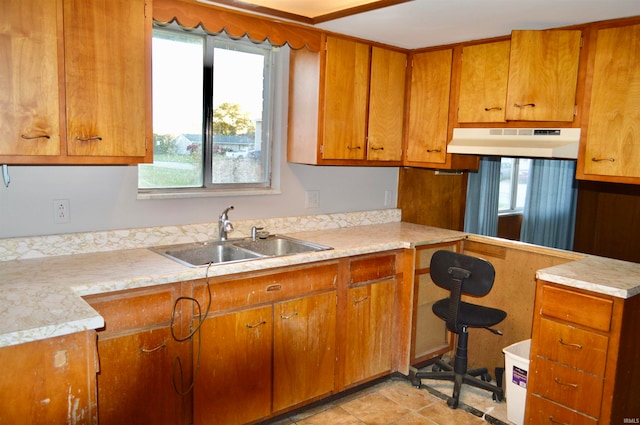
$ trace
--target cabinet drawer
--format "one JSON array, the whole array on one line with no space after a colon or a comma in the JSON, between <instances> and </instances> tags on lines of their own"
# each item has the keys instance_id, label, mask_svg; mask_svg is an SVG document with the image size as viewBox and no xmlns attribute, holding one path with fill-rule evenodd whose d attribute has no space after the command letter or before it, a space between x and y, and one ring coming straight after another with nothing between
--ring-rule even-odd
<instances>
[{"instance_id":1,"label":"cabinet drawer","mask_svg":"<svg viewBox=\"0 0 640 425\"><path fill-rule=\"evenodd\" d=\"M113 293L87 296L83 298L104 318L105 323L104 334L118 331L135 329L170 322L174 302L180 295L180 283L170 284L147 288L130 290Z\"/></svg>"},{"instance_id":2,"label":"cabinet drawer","mask_svg":"<svg viewBox=\"0 0 640 425\"><path fill-rule=\"evenodd\" d=\"M607 332L610 330L610 325L613 306L613 300L564 289L549 285L543 285L540 314L543 316L553 317L580 325Z\"/></svg>"},{"instance_id":3,"label":"cabinet drawer","mask_svg":"<svg viewBox=\"0 0 640 425\"><path fill-rule=\"evenodd\" d=\"M350 275L349 284L356 284L370 281L374 281L394 277L396 273L396 254L384 254L386 255L370 256L357 258L350 261Z\"/></svg>"},{"instance_id":4,"label":"cabinet drawer","mask_svg":"<svg viewBox=\"0 0 640 425\"><path fill-rule=\"evenodd\" d=\"M532 361L535 378L535 388L529 388L532 392L589 415L593 417L599 417L604 381L598 377L541 358L536 356Z\"/></svg>"},{"instance_id":5,"label":"cabinet drawer","mask_svg":"<svg viewBox=\"0 0 640 425\"><path fill-rule=\"evenodd\" d=\"M279 272L265 272L245 274L241 276L223 280L210 279L210 284L212 299L212 310L223 310L278 301L336 288L338 272L338 262L330 262L312 266L296 267ZM195 298L205 307L208 299L206 285L198 283L194 289Z\"/></svg>"},{"instance_id":6,"label":"cabinet drawer","mask_svg":"<svg viewBox=\"0 0 640 425\"><path fill-rule=\"evenodd\" d=\"M604 376L608 344L608 337L554 321L542 318L540 322L539 336L537 335L538 346L537 354L547 358L599 376Z\"/></svg>"},{"instance_id":7,"label":"cabinet drawer","mask_svg":"<svg viewBox=\"0 0 640 425\"><path fill-rule=\"evenodd\" d=\"M525 424L530 425L557 425L561 424L582 425L597 425L599 421L571 410L565 407L535 395L531 395L528 399L526 418Z\"/></svg>"}]
</instances>

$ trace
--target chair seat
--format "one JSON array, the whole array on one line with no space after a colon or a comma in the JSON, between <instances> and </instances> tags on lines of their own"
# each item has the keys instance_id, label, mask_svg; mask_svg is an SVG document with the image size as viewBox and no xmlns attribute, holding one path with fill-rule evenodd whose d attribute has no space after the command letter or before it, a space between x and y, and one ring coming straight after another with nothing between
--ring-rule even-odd
<instances>
[{"instance_id":1,"label":"chair seat","mask_svg":"<svg viewBox=\"0 0 640 425\"><path fill-rule=\"evenodd\" d=\"M504 320L506 316L506 312L498 309L472 304L464 302L460 302L460 309L458 315L458 323L470 327L475 327L480 328L489 327L497 324ZM449 310L449 298L437 301L433 306L432 309L437 316L446 321Z\"/></svg>"}]
</instances>

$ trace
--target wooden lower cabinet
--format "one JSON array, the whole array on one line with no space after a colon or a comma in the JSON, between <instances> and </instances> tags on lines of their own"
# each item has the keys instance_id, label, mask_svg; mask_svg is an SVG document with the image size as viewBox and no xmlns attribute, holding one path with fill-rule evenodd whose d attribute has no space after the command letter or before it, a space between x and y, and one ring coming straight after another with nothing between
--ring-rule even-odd
<instances>
[{"instance_id":1,"label":"wooden lower cabinet","mask_svg":"<svg viewBox=\"0 0 640 425\"><path fill-rule=\"evenodd\" d=\"M171 327L172 310L175 300L181 295L182 285L178 283L85 297L86 301L102 315L105 321L105 328L98 331L97 347L99 359L99 371L97 376L98 392L98 419L100 425L143 424L191 424L190 394L186 390L191 381L191 342L179 342L172 336ZM183 317L180 303L175 313L174 331L178 337L183 334ZM183 365L182 373L173 365L179 362Z\"/></svg>"},{"instance_id":2,"label":"wooden lower cabinet","mask_svg":"<svg viewBox=\"0 0 640 425\"><path fill-rule=\"evenodd\" d=\"M96 382L95 377L97 362L94 331L86 331L63 336L0 348L0 365L2 365L2 376L0 380L0 424L22 425L41 424L72 424L76 425L96 424Z\"/></svg>"},{"instance_id":3,"label":"wooden lower cabinet","mask_svg":"<svg viewBox=\"0 0 640 425\"><path fill-rule=\"evenodd\" d=\"M372 377L390 373L392 365L392 332L395 282L392 278L383 281L350 288L348 299L346 324L347 330L347 349L345 361L345 386L361 382Z\"/></svg>"},{"instance_id":4,"label":"wooden lower cabinet","mask_svg":"<svg viewBox=\"0 0 640 425\"><path fill-rule=\"evenodd\" d=\"M334 388L336 333L336 291L279 303L274 306L274 354L273 411L277 412L287 408L321 396L330 394Z\"/></svg>"},{"instance_id":5,"label":"wooden lower cabinet","mask_svg":"<svg viewBox=\"0 0 640 425\"><path fill-rule=\"evenodd\" d=\"M109 424L132 424L137 423L160 424L184 424L182 398L174 390L172 381L174 360L180 349L180 344L173 339L169 327L165 326L132 334L100 339L98 345L100 357L100 372L98 376L98 409L100 425Z\"/></svg>"},{"instance_id":6,"label":"wooden lower cabinet","mask_svg":"<svg viewBox=\"0 0 640 425\"><path fill-rule=\"evenodd\" d=\"M194 424L241 424L251 422L263 417L269 416L271 412L272 364L273 329L272 306L265 306L208 318L203 321L201 330L194 342L194 371L195 375L194 398Z\"/></svg>"},{"instance_id":7,"label":"wooden lower cabinet","mask_svg":"<svg viewBox=\"0 0 640 425\"><path fill-rule=\"evenodd\" d=\"M640 417L640 390L636 384L640 379L640 351L638 345L638 336L640 332L640 295L625 299L559 285L538 280L536 293L527 397L525 423L529 425L568 423L575 424L608 424L637 423Z\"/></svg>"}]
</instances>

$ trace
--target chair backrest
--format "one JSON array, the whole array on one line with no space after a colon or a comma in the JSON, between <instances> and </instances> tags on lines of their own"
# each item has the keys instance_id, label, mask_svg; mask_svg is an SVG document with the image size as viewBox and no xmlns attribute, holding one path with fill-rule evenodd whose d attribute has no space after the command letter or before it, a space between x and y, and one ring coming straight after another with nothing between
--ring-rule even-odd
<instances>
[{"instance_id":1,"label":"chair backrest","mask_svg":"<svg viewBox=\"0 0 640 425\"><path fill-rule=\"evenodd\" d=\"M461 294L466 294L474 296L485 296L492 288L495 276L495 270L492 264L483 259L451 251L440 250L435 252L431 258L430 269L431 278L435 284L447 290L451 290L455 284L457 279L462 281L461 290Z\"/></svg>"},{"instance_id":2,"label":"chair backrest","mask_svg":"<svg viewBox=\"0 0 640 425\"><path fill-rule=\"evenodd\" d=\"M460 323L458 319L462 293L474 296L484 296L491 290L494 281L495 271L492 264L483 259L445 250L439 250L434 253L431 259L430 268L431 278L435 284L450 291L446 324L450 331L460 334L464 329L467 323Z\"/></svg>"}]
</instances>

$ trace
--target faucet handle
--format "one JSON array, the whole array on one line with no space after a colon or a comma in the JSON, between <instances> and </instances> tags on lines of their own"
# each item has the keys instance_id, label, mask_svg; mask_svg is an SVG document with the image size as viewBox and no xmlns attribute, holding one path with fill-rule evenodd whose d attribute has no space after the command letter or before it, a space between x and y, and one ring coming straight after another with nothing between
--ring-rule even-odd
<instances>
[{"instance_id":1,"label":"faucet handle","mask_svg":"<svg viewBox=\"0 0 640 425\"><path fill-rule=\"evenodd\" d=\"M256 240L258 233L258 231L265 229L263 227L259 227L253 226L251 229L251 238L254 242Z\"/></svg>"}]
</instances>

